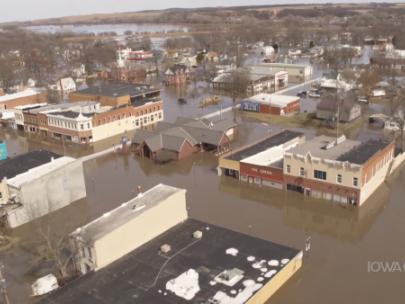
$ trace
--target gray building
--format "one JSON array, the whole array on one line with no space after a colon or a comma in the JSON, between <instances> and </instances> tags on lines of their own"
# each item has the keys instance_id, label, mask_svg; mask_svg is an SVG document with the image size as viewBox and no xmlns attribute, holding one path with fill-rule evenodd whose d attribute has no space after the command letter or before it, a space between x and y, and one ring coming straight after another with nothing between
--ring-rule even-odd
<instances>
[{"instance_id":1,"label":"gray building","mask_svg":"<svg viewBox=\"0 0 405 304\"><path fill-rule=\"evenodd\" d=\"M329 98L321 101L317 106L316 117L319 119L324 120L335 121L339 110L339 122L350 122L356 119L361 116L361 106L355 103L348 100L342 101L337 102L335 98Z\"/></svg>"},{"instance_id":2,"label":"gray building","mask_svg":"<svg viewBox=\"0 0 405 304\"><path fill-rule=\"evenodd\" d=\"M59 155L48 151L41 150L27 153L7 160L0 163L0 214L7 227L14 228L66 206L73 202L86 197L86 191L82 161L74 158Z\"/></svg>"}]
</instances>

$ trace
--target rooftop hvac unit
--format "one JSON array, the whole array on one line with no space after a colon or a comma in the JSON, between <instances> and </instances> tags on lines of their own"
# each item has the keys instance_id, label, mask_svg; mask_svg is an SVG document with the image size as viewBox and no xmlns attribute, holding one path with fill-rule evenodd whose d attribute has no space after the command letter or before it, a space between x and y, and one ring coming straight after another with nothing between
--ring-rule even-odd
<instances>
[{"instance_id":1,"label":"rooftop hvac unit","mask_svg":"<svg viewBox=\"0 0 405 304\"><path fill-rule=\"evenodd\" d=\"M193 233L193 238L197 239L201 239L203 235L202 231L198 230Z\"/></svg>"},{"instance_id":2,"label":"rooftop hvac unit","mask_svg":"<svg viewBox=\"0 0 405 304\"><path fill-rule=\"evenodd\" d=\"M169 244L165 244L161 246L160 251L165 254L171 251L171 246Z\"/></svg>"}]
</instances>

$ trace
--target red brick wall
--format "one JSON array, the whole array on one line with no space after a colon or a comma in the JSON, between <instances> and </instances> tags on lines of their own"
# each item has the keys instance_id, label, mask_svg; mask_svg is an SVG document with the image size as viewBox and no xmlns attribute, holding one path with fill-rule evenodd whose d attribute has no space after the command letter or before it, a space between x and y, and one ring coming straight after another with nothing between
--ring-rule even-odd
<instances>
[{"instance_id":1,"label":"red brick wall","mask_svg":"<svg viewBox=\"0 0 405 304\"><path fill-rule=\"evenodd\" d=\"M261 166L243 163L241 161L240 166L240 174L244 176L257 177L267 180L280 183L283 183L284 177L282 168L274 168L265 166Z\"/></svg>"},{"instance_id":2,"label":"red brick wall","mask_svg":"<svg viewBox=\"0 0 405 304\"><path fill-rule=\"evenodd\" d=\"M360 194L360 190L353 188L346 187L339 185L335 185L325 182L308 179L302 177L298 177L286 175L284 175L284 179L285 187L289 184L303 187L305 188L309 188L316 191L324 192L338 195L342 196L353 197L357 198L359 201Z\"/></svg>"},{"instance_id":3,"label":"red brick wall","mask_svg":"<svg viewBox=\"0 0 405 304\"><path fill-rule=\"evenodd\" d=\"M277 107L273 107L269 105L264 104L260 104L260 113L270 114L275 115L280 115L281 113L281 108ZM283 109L285 114L290 113L298 112L300 109L300 101L298 100L289 104L285 107Z\"/></svg>"},{"instance_id":4,"label":"red brick wall","mask_svg":"<svg viewBox=\"0 0 405 304\"><path fill-rule=\"evenodd\" d=\"M96 114L93 118L93 126L97 126L121 119L125 117L136 116L136 117L159 111L163 108L163 104L161 100L160 102L156 102L142 106L138 107L133 107L129 106L127 107L117 108L107 112Z\"/></svg>"},{"instance_id":5,"label":"red brick wall","mask_svg":"<svg viewBox=\"0 0 405 304\"><path fill-rule=\"evenodd\" d=\"M178 159L181 160L191 156L195 151L194 147L187 141L185 141L180 152L178 154Z\"/></svg>"},{"instance_id":6,"label":"red brick wall","mask_svg":"<svg viewBox=\"0 0 405 304\"><path fill-rule=\"evenodd\" d=\"M261 113L269 114L270 112L270 106L265 104L260 104L259 107L260 114Z\"/></svg>"},{"instance_id":7,"label":"red brick wall","mask_svg":"<svg viewBox=\"0 0 405 304\"><path fill-rule=\"evenodd\" d=\"M384 149L378 152L363 165L362 182L362 184L364 184L373 177L373 168L375 168L382 159L390 154L390 152L394 154L395 144L393 141L390 145L389 145ZM377 166L375 173L376 172L380 169Z\"/></svg>"},{"instance_id":8,"label":"red brick wall","mask_svg":"<svg viewBox=\"0 0 405 304\"><path fill-rule=\"evenodd\" d=\"M298 112L300 109L300 101L298 98L298 100L289 104L283 109L285 113L291 113Z\"/></svg>"}]
</instances>

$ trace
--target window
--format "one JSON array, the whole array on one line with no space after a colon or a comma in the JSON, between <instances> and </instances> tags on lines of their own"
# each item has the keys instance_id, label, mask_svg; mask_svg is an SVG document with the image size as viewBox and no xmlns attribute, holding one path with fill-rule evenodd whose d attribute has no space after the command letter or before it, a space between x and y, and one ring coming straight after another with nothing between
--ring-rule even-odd
<instances>
[{"instance_id":1,"label":"window","mask_svg":"<svg viewBox=\"0 0 405 304\"><path fill-rule=\"evenodd\" d=\"M291 173L291 166L288 164L287 163L286 169L287 173Z\"/></svg>"},{"instance_id":2,"label":"window","mask_svg":"<svg viewBox=\"0 0 405 304\"><path fill-rule=\"evenodd\" d=\"M84 129L84 125L82 124L80 124L80 128L83 130Z\"/></svg>"},{"instance_id":3,"label":"window","mask_svg":"<svg viewBox=\"0 0 405 304\"><path fill-rule=\"evenodd\" d=\"M327 173L324 171L314 170L314 178L317 179L326 180L327 178Z\"/></svg>"},{"instance_id":4,"label":"window","mask_svg":"<svg viewBox=\"0 0 405 304\"><path fill-rule=\"evenodd\" d=\"M305 176L305 171L303 167L301 167L300 170L300 176Z\"/></svg>"},{"instance_id":5,"label":"window","mask_svg":"<svg viewBox=\"0 0 405 304\"><path fill-rule=\"evenodd\" d=\"M358 185L358 179L359 178L355 177L353 179L353 186L357 187Z\"/></svg>"},{"instance_id":6,"label":"window","mask_svg":"<svg viewBox=\"0 0 405 304\"><path fill-rule=\"evenodd\" d=\"M342 182L342 176L343 175L339 174L337 176L337 183L341 184Z\"/></svg>"}]
</instances>

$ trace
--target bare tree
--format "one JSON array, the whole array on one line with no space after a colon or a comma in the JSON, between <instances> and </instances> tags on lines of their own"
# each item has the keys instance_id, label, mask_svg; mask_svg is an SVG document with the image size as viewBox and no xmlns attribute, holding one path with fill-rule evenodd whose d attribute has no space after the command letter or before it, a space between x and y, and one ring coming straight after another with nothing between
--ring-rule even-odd
<instances>
[{"instance_id":1,"label":"bare tree","mask_svg":"<svg viewBox=\"0 0 405 304\"><path fill-rule=\"evenodd\" d=\"M394 99L394 110L393 117L394 121L398 124L400 131L400 147L401 151L404 151L404 138L405 118L405 89L400 89L402 90L398 90L397 94Z\"/></svg>"},{"instance_id":2,"label":"bare tree","mask_svg":"<svg viewBox=\"0 0 405 304\"><path fill-rule=\"evenodd\" d=\"M14 85L15 80L17 79L15 73L14 74L14 69L11 61L5 58L0 58L0 85L3 89L7 90Z\"/></svg>"},{"instance_id":3,"label":"bare tree","mask_svg":"<svg viewBox=\"0 0 405 304\"><path fill-rule=\"evenodd\" d=\"M60 275L62 279L67 279L70 275L69 267L70 267L74 257L74 253L70 251L69 247L68 234L57 235L53 233L50 225L39 228L39 233L45 243L45 249L43 253L42 252L44 258L54 261Z\"/></svg>"},{"instance_id":4,"label":"bare tree","mask_svg":"<svg viewBox=\"0 0 405 304\"><path fill-rule=\"evenodd\" d=\"M248 87L250 82L249 79L248 71L244 69L239 68L234 70L230 72L228 82L229 80L229 87L230 95L231 95L234 106L236 105L238 98L242 98L246 96L247 94Z\"/></svg>"},{"instance_id":5,"label":"bare tree","mask_svg":"<svg viewBox=\"0 0 405 304\"><path fill-rule=\"evenodd\" d=\"M363 95L369 95L377 83L381 81L381 77L379 72L374 68L367 68L361 72L359 77L358 79L358 83L361 87Z\"/></svg>"}]
</instances>

